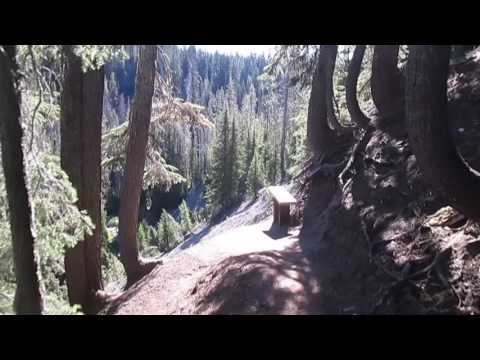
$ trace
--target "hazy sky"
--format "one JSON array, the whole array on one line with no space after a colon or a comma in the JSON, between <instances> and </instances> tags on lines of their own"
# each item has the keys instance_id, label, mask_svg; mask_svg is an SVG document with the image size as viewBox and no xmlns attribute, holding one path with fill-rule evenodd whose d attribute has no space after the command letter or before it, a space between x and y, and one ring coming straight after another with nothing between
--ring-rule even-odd
<instances>
[{"instance_id":1,"label":"hazy sky","mask_svg":"<svg viewBox=\"0 0 480 360\"><path fill-rule=\"evenodd\" d=\"M212 52L218 51L220 53L229 54L233 55L237 53L240 55L249 55L253 53L260 54L264 53L266 55L270 54L274 49L275 45L195 45L196 49L201 49L205 51Z\"/></svg>"}]
</instances>

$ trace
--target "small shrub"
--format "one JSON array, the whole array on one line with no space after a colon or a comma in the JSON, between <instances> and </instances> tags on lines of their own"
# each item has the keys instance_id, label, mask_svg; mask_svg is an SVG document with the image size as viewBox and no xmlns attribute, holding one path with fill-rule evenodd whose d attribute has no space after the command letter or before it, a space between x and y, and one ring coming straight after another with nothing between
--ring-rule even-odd
<instances>
[{"instance_id":1,"label":"small shrub","mask_svg":"<svg viewBox=\"0 0 480 360\"><path fill-rule=\"evenodd\" d=\"M158 226L157 230L158 240L158 246L161 252L167 252L171 250L176 246L183 241L182 231L181 227L175 220L167 211L163 210Z\"/></svg>"},{"instance_id":2,"label":"small shrub","mask_svg":"<svg viewBox=\"0 0 480 360\"><path fill-rule=\"evenodd\" d=\"M180 224L182 231L184 235L188 233L193 229L194 225L194 220L192 216L192 214L185 201L186 200L183 200L179 208L180 212Z\"/></svg>"}]
</instances>

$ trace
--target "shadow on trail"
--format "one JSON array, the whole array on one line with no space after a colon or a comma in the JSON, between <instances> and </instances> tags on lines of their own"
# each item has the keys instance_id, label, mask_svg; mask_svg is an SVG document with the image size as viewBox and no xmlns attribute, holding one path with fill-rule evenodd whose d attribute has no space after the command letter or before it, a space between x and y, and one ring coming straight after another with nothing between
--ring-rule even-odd
<instances>
[{"instance_id":1,"label":"shadow on trail","mask_svg":"<svg viewBox=\"0 0 480 360\"><path fill-rule=\"evenodd\" d=\"M320 290L315 277L312 272L308 260L302 255L298 245L282 251L269 251L242 255L228 258L217 265L199 282L192 292L197 294L196 313L219 314L320 314L322 308L318 294Z\"/></svg>"},{"instance_id":2,"label":"shadow on trail","mask_svg":"<svg viewBox=\"0 0 480 360\"><path fill-rule=\"evenodd\" d=\"M292 235L289 231L289 228L286 226L279 226L278 224L272 223L272 224L269 230L263 231L263 233L271 238L271 239L276 240L283 238L287 236Z\"/></svg>"}]
</instances>

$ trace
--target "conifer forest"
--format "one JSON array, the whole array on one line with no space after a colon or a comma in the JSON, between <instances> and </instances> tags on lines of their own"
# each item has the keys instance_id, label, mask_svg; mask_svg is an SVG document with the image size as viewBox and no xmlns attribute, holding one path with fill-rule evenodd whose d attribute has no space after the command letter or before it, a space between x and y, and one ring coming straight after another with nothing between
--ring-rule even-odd
<instances>
[{"instance_id":1,"label":"conifer forest","mask_svg":"<svg viewBox=\"0 0 480 360\"><path fill-rule=\"evenodd\" d=\"M224 46L172 45L0 45L0 314L70 315L211 314L245 315L378 314L480 314L480 45L278 45Z\"/></svg>"}]
</instances>

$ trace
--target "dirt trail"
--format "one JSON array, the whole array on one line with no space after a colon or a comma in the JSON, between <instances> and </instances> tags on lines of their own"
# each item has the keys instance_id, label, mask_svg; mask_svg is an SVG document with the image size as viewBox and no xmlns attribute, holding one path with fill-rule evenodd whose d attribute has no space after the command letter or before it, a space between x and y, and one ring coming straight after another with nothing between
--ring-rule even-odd
<instances>
[{"instance_id":1,"label":"dirt trail","mask_svg":"<svg viewBox=\"0 0 480 360\"><path fill-rule=\"evenodd\" d=\"M290 228L288 233L272 225L272 216L256 224L233 227L242 216L237 216L243 210L239 209L234 216L214 228L201 228L190 239L166 256L162 258L163 264L157 267L151 274L121 296L109 312L116 314L185 314L198 313L194 300L199 296L192 296L192 292L196 292L196 284L221 262L234 256L269 251L281 251L296 245L298 240L299 228Z\"/></svg>"},{"instance_id":2,"label":"dirt trail","mask_svg":"<svg viewBox=\"0 0 480 360\"><path fill-rule=\"evenodd\" d=\"M217 262L226 257L254 252L270 250L281 250L291 245L298 239L299 228L290 229L288 233L284 233L279 229L272 227L273 217L268 217L267 219L257 224L244 226L225 231L216 236L211 236L204 239L194 246L189 247L181 251L197 259L208 263ZM167 257L175 257L179 252L178 250Z\"/></svg>"}]
</instances>

